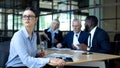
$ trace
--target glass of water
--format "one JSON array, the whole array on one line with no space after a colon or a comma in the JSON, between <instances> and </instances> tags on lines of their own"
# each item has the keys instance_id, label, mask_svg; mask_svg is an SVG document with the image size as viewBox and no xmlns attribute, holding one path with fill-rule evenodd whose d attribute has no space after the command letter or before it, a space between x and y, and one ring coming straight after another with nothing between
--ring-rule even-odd
<instances>
[{"instance_id":1,"label":"glass of water","mask_svg":"<svg viewBox=\"0 0 120 68\"><path fill-rule=\"evenodd\" d=\"M44 57L45 55L45 50L47 47L47 42L45 41L41 41L40 44L39 49L40 47L40 57Z\"/></svg>"},{"instance_id":2,"label":"glass of water","mask_svg":"<svg viewBox=\"0 0 120 68\"><path fill-rule=\"evenodd\" d=\"M40 49L44 49L42 50L47 49L47 41L41 41L40 44Z\"/></svg>"}]
</instances>

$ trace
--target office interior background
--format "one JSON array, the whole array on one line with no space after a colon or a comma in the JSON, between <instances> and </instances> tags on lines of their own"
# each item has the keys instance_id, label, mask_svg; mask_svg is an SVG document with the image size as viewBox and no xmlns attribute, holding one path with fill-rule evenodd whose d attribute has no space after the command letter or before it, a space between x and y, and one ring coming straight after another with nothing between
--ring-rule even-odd
<instances>
[{"instance_id":1,"label":"office interior background","mask_svg":"<svg viewBox=\"0 0 120 68\"><path fill-rule=\"evenodd\" d=\"M54 19L58 18L60 21L60 27L59 29L64 33L63 35L67 33L67 32L72 30L71 24L73 19L76 18L80 19L82 24L82 29L80 30L84 30L85 27L84 26L86 16L90 15L94 15L98 17L99 22L98 27L100 27L105 30L108 34L110 38L111 45L116 49L115 54L120 54L120 0L0 0L0 42L6 41L11 39L11 38L15 32L22 28L23 24L22 23L22 14L24 10L27 6L32 6L37 9L38 9L39 13L39 20L36 26L35 27L35 31L36 31L38 35L45 29L49 27L53 19ZM119 62L120 64L120 61L117 61L116 64L117 66L115 67L119 68L120 67ZM119 40L119 44L118 42Z\"/></svg>"},{"instance_id":2,"label":"office interior background","mask_svg":"<svg viewBox=\"0 0 120 68\"><path fill-rule=\"evenodd\" d=\"M60 21L60 27L59 29L65 33L72 30L71 23L74 18L77 18L81 20L82 24L82 30L84 30L84 21L86 17L86 16L90 15L94 15L98 17L99 22L98 26L105 30L109 35L111 43L115 41L115 35L120 33L120 12L120 0L0 0L0 38L1 41L5 40L6 36L7 38L9 37L11 38L15 32L21 28L22 26L22 16L23 10L24 10L26 6L32 6L38 10L40 14L39 15L39 20L35 28L35 31L40 33L41 32L45 29L49 27L52 20L58 18Z\"/></svg>"}]
</instances>

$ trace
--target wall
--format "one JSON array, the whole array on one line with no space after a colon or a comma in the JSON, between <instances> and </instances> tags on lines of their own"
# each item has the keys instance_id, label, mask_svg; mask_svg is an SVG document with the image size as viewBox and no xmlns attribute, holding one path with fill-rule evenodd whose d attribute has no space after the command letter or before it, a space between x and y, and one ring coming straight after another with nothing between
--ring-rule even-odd
<instances>
[{"instance_id":1,"label":"wall","mask_svg":"<svg viewBox=\"0 0 120 68\"><path fill-rule=\"evenodd\" d=\"M120 33L120 26L119 28L120 22L120 12L119 14L120 10L120 6L119 8L120 5L116 6L114 5L118 5L115 3L120 3L120 0L103 0L102 3L104 7L102 7L102 15L101 22L101 26L104 30L108 32L110 39L110 41L114 41L114 37L116 33Z\"/></svg>"}]
</instances>

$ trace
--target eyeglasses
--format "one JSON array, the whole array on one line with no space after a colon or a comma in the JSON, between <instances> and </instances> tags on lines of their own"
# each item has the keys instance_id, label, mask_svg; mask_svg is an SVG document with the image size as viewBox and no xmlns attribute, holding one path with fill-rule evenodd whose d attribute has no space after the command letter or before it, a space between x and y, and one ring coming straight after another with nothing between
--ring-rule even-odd
<instances>
[{"instance_id":1,"label":"eyeglasses","mask_svg":"<svg viewBox=\"0 0 120 68\"><path fill-rule=\"evenodd\" d=\"M23 15L22 18L26 20L29 19L27 20L31 20L37 16L30 15L26 16L28 15Z\"/></svg>"},{"instance_id":2,"label":"eyeglasses","mask_svg":"<svg viewBox=\"0 0 120 68\"><path fill-rule=\"evenodd\" d=\"M72 27L80 27L80 25L72 25Z\"/></svg>"}]
</instances>

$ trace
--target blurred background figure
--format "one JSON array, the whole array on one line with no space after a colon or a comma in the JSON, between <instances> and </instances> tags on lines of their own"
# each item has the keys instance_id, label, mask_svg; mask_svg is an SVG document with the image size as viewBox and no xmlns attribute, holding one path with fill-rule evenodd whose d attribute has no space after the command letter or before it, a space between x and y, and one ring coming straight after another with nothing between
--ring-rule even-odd
<instances>
[{"instance_id":1,"label":"blurred background figure","mask_svg":"<svg viewBox=\"0 0 120 68\"><path fill-rule=\"evenodd\" d=\"M47 29L45 29L43 35L42 39L43 39L47 40L48 48L57 47L57 44L62 42L63 38L62 32L59 30L60 23L58 19L54 19L51 24L51 26Z\"/></svg>"}]
</instances>

